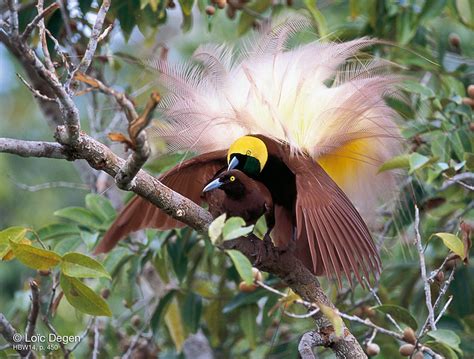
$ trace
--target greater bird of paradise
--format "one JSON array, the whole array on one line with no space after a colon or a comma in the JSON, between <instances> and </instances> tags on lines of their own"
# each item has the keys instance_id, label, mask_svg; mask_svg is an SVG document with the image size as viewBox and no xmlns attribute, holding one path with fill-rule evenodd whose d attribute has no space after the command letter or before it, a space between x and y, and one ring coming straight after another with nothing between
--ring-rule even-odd
<instances>
[{"instance_id":1,"label":"greater bird of paradise","mask_svg":"<svg viewBox=\"0 0 474 359\"><path fill-rule=\"evenodd\" d=\"M362 284L362 277L380 272L380 259L366 223L374 222L377 201L389 193L394 184L393 177L388 173L376 174L379 166L399 151L399 134L395 122L396 114L386 103L386 97L394 93L400 78L387 72L387 63L377 59L361 60L355 56L363 48L373 44L373 40L364 38L342 43L328 43L317 41L291 48L288 39L307 25L305 18L293 17L268 26L239 52L225 45L205 45L198 48L189 63L173 65L161 60L150 63L159 73L158 80L168 91L161 103L161 121L153 125L148 134L166 140L172 150L192 150L197 156L178 165L159 178L164 184L197 203L207 201L212 214L216 216L224 212L241 216L250 224L264 214L269 225L270 237L279 248L293 244L296 255L314 274L335 277L340 282L344 274L351 282L352 272ZM109 251L122 238L131 232L144 228L169 229L184 226L141 197L135 197L118 216L97 248L96 253Z\"/></svg>"}]
</instances>

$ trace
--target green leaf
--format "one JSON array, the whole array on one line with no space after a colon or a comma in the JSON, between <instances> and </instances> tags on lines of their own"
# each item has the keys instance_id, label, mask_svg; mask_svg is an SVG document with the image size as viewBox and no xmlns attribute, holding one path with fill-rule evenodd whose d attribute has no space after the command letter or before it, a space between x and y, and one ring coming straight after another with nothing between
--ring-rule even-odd
<instances>
[{"instance_id":1,"label":"green leaf","mask_svg":"<svg viewBox=\"0 0 474 359\"><path fill-rule=\"evenodd\" d=\"M464 158L463 158L466 163L466 169L470 171L473 171L474 169L474 153L473 153L468 152L464 153Z\"/></svg>"},{"instance_id":2,"label":"green leaf","mask_svg":"<svg viewBox=\"0 0 474 359\"><path fill-rule=\"evenodd\" d=\"M258 306L255 304L250 304L245 306L240 310L239 323L242 330L248 342L251 349L254 349L256 346L258 333L257 330L257 325L256 321L258 314Z\"/></svg>"},{"instance_id":3,"label":"green leaf","mask_svg":"<svg viewBox=\"0 0 474 359\"><path fill-rule=\"evenodd\" d=\"M66 298L70 304L81 312L95 316L107 316L111 317L112 313L106 301L101 296L97 294L90 288L76 278L70 277L62 273L60 277L60 285Z\"/></svg>"},{"instance_id":4,"label":"green leaf","mask_svg":"<svg viewBox=\"0 0 474 359\"><path fill-rule=\"evenodd\" d=\"M432 349L435 353L440 354L443 358L448 359L458 359L458 357L454 350L452 349L447 345L441 342L433 341L429 341L425 343L424 344L424 345Z\"/></svg>"},{"instance_id":5,"label":"green leaf","mask_svg":"<svg viewBox=\"0 0 474 359\"><path fill-rule=\"evenodd\" d=\"M9 243L9 241L13 241L17 243L22 239L24 238L29 229L23 227L15 226L14 227L10 227L0 231L0 243Z\"/></svg>"},{"instance_id":6,"label":"green leaf","mask_svg":"<svg viewBox=\"0 0 474 359\"><path fill-rule=\"evenodd\" d=\"M168 306L165 316L165 322L177 351L179 354L182 350L185 339L185 336L182 317L181 314L176 296L173 296L172 300Z\"/></svg>"},{"instance_id":7,"label":"green leaf","mask_svg":"<svg viewBox=\"0 0 474 359\"><path fill-rule=\"evenodd\" d=\"M431 0L429 1L425 1L418 20L421 23L432 19L440 15L445 6L447 2L447 0Z\"/></svg>"},{"instance_id":8,"label":"green leaf","mask_svg":"<svg viewBox=\"0 0 474 359\"><path fill-rule=\"evenodd\" d=\"M28 244L17 243L11 240L10 241L10 246L16 258L22 263L31 268L38 270L47 270L55 266L61 262L61 256L56 253L55 252L39 248L33 246Z\"/></svg>"},{"instance_id":9,"label":"green leaf","mask_svg":"<svg viewBox=\"0 0 474 359\"><path fill-rule=\"evenodd\" d=\"M63 260L61 264L61 272L70 277L81 278L99 278L103 277L111 279L110 275L106 270L103 265L94 259L86 255L75 252L67 253L63 256Z\"/></svg>"},{"instance_id":10,"label":"green leaf","mask_svg":"<svg viewBox=\"0 0 474 359\"><path fill-rule=\"evenodd\" d=\"M436 233L430 236L429 240L434 236L441 238L445 246L449 249L454 253L458 255L461 259L465 259L465 254L464 245L461 239L459 238L455 235L450 233L446 233L440 232L441 233Z\"/></svg>"},{"instance_id":11,"label":"green leaf","mask_svg":"<svg viewBox=\"0 0 474 359\"><path fill-rule=\"evenodd\" d=\"M8 254L11 249L10 245L10 241L14 241L16 244L26 237L25 236L29 229L22 227L16 226L14 227L10 227L0 231L0 259L2 259Z\"/></svg>"},{"instance_id":12,"label":"green leaf","mask_svg":"<svg viewBox=\"0 0 474 359\"><path fill-rule=\"evenodd\" d=\"M317 1L313 0L304 0L304 3L306 7L309 11L317 28L319 37L321 38L325 37L328 33L328 30L325 17L317 7Z\"/></svg>"},{"instance_id":13,"label":"green leaf","mask_svg":"<svg viewBox=\"0 0 474 359\"><path fill-rule=\"evenodd\" d=\"M443 343L456 350L456 351L460 351L459 345L461 341L459 337L456 333L451 330L443 329L436 329L438 330L428 332L427 335L439 342Z\"/></svg>"},{"instance_id":14,"label":"green leaf","mask_svg":"<svg viewBox=\"0 0 474 359\"><path fill-rule=\"evenodd\" d=\"M471 29L474 28L474 2L471 0L456 0L455 2L459 15L463 21L465 25L470 27Z\"/></svg>"},{"instance_id":15,"label":"green leaf","mask_svg":"<svg viewBox=\"0 0 474 359\"><path fill-rule=\"evenodd\" d=\"M183 306L182 313L183 317L186 318L185 323L184 323L188 330L192 333L196 333L198 329L202 311L202 297L192 292L189 292L185 299Z\"/></svg>"},{"instance_id":16,"label":"green leaf","mask_svg":"<svg viewBox=\"0 0 474 359\"><path fill-rule=\"evenodd\" d=\"M247 304L253 303L257 303L259 299L269 294L264 288L258 288L254 291L249 293L245 293L241 292L231 299L233 300L226 304L222 311L224 314L229 313L238 308Z\"/></svg>"},{"instance_id":17,"label":"green leaf","mask_svg":"<svg viewBox=\"0 0 474 359\"><path fill-rule=\"evenodd\" d=\"M268 230L268 227L266 222L265 215L262 215L258 220L254 226L253 232L258 238L263 239Z\"/></svg>"},{"instance_id":18,"label":"green leaf","mask_svg":"<svg viewBox=\"0 0 474 359\"><path fill-rule=\"evenodd\" d=\"M65 237L69 237L71 235L79 235L80 232L78 226L73 224L59 223L48 225L41 228L37 231L38 236L44 241L54 239L61 239Z\"/></svg>"},{"instance_id":19,"label":"green leaf","mask_svg":"<svg viewBox=\"0 0 474 359\"><path fill-rule=\"evenodd\" d=\"M242 12L239 19L238 28L238 35L242 35L248 31L252 25L255 19L255 17L249 14ZM260 0L252 3L247 7L257 13L262 13L271 6L272 2L271 0Z\"/></svg>"},{"instance_id":20,"label":"green leaf","mask_svg":"<svg viewBox=\"0 0 474 359\"><path fill-rule=\"evenodd\" d=\"M253 225L245 227L245 222L242 218L238 217L231 217L226 221L224 226L222 230L222 233L224 240L229 240L237 238L251 233L253 229Z\"/></svg>"},{"instance_id":21,"label":"green leaf","mask_svg":"<svg viewBox=\"0 0 474 359\"><path fill-rule=\"evenodd\" d=\"M434 91L430 88L426 86L424 86L417 82L411 81L406 81L402 84L402 88L408 92L417 94L421 96L421 98L433 98L436 96L435 95Z\"/></svg>"},{"instance_id":22,"label":"green leaf","mask_svg":"<svg viewBox=\"0 0 474 359\"><path fill-rule=\"evenodd\" d=\"M337 337L342 337L344 328L344 324L341 318L337 312L332 308L328 306L321 304L318 305L322 313L328 318L332 325L334 329L334 331Z\"/></svg>"},{"instance_id":23,"label":"green leaf","mask_svg":"<svg viewBox=\"0 0 474 359\"><path fill-rule=\"evenodd\" d=\"M409 165L410 169L409 174L410 174L419 169L430 162L430 158L414 152L410 155L409 160Z\"/></svg>"},{"instance_id":24,"label":"green leaf","mask_svg":"<svg viewBox=\"0 0 474 359\"><path fill-rule=\"evenodd\" d=\"M150 325L154 333L157 333L160 327L160 324L163 318L165 313L167 312L168 306L176 293L176 291L175 290L171 290L160 299L158 305L155 310L152 316L150 323Z\"/></svg>"},{"instance_id":25,"label":"green leaf","mask_svg":"<svg viewBox=\"0 0 474 359\"><path fill-rule=\"evenodd\" d=\"M116 212L112 205L108 199L102 196L96 194L88 193L85 198L86 207L94 214L104 222L111 221L116 216Z\"/></svg>"},{"instance_id":26,"label":"green leaf","mask_svg":"<svg viewBox=\"0 0 474 359\"><path fill-rule=\"evenodd\" d=\"M101 225L100 219L90 211L84 208L80 207L67 207L54 212L54 215L59 217L68 219L76 222L90 228L94 228L98 229Z\"/></svg>"},{"instance_id":27,"label":"green leaf","mask_svg":"<svg viewBox=\"0 0 474 359\"><path fill-rule=\"evenodd\" d=\"M190 30L192 26L193 21L192 12L192 8L194 4L194 0L178 0L182 12L183 18L182 26L181 27L184 33Z\"/></svg>"},{"instance_id":28,"label":"green leaf","mask_svg":"<svg viewBox=\"0 0 474 359\"><path fill-rule=\"evenodd\" d=\"M243 280L249 285L253 283L252 265L247 257L239 251L235 250L226 250L225 252L227 253L233 262L236 269Z\"/></svg>"},{"instance_id":29,"label":"green leaf","mask_svg":"<svg viewBox=\"0 0 474 359\"><path fill-rule=\"evenodd\" d=\"M208 231L210 239L213 244L215 244L221 235L225 224L226 217L226 213L224 213L215 219L213 221L210 225Z\"/></svg>"},{"instance_id":30,"label":"green leaf","mask_svg":"<svg viewBox=\"0 0 474 359\"><path fill-rule=\"evenodd\" d=\"M410 160L410 155L401 155L392 158L381 165L379 169L378 168L378 173L381 173L390 170L403 168L404 169L408 169L410 166L409 158Z\"/></svg>"},{"instance_id":31,"label":"green leaf","mask_svg":"<svg viewBox=\"0 0 474 359\"><path fill-rule=\"evenodd\" d=\"M403 323L415 330L417 329L418 325L414 317L410 314L408 310L402 307L395 305L387 304L371 307L374 309L382 313L386 314L390 314L395 320Z\"/></svg>"}]
</instances>

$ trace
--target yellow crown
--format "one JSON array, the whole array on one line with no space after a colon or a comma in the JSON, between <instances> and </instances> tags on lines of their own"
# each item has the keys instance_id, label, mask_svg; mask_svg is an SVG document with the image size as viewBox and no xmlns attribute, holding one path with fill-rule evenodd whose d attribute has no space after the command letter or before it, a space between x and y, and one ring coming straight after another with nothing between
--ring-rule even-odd
<instances>
[{"instance_id":1,"label":"yellow crown","mask_svg":"<svg viewBox=\"0 0 474 359\"><path fill-rule=\"evenodd\" d=\"M264 142L260 139L256 137L250 136L243 136L238 139L230 146L227 157L228 162L229 164L232 154L240 154L252 157L258 160L260 164L260 171L263 169L268 159L268 151L266 146Z\"/></svg>"}]
</instances>

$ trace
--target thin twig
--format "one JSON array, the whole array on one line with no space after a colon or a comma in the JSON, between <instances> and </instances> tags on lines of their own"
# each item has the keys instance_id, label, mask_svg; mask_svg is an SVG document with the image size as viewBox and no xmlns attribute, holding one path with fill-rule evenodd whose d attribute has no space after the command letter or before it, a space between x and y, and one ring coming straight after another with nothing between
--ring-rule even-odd
<instances>
[{"instance_id":1,"label":"thin twig","mask_svg":"<svg viewBox=\"0 0 474 359\"><path fill-rule=\"evenodd\" d=\"M41 99L45 101L53 102L57 102L56 99L51 98L46 96L42 94L37 90L32 87L18 72L17 75L17 76L23 83L32 93L35 97Z\"/></svg>"},{"instance_id":2,"label":"thin twig","mask_svg":"<svg viewBox=\"0 0 474 359\"><path fill-rule=\"evenodd\" d=\"M371 286L369 282L366 278L367 277L363 276L363 279L365 283L378 305L382 305L382 303L375 289ZM387 320L388 318L396 328L401 332L404 332L395 320L390 314L386 314Z\"/></svg>"},{"instance_id":3,"label":"thin twig","mask_svg":"<svg viewBox=\"0 0 474 359\"><path fill-rule=\"evenodd\" d=\"M29 283L31 290L31 300L32 304L29 312L26 331L27 338L32 338L34 334L35 330L40 307L39 288L37 283L32 279Z\"/></svg>"},{"instance_id":4,"label":"thin twig","mask_svg":"<svg viewBox=\"0 0 474 359\"><path fill-rule=\"evenodd\" d=\"M438 274L439 272L443 270L445 265L450 258L450 257L449 253L444 259L441 265L435 270L431 272L429 278L428 276L428 281L432 284L435 278Z\"/></svg>"},{"instance_id":5,"label":"thin twig","mask_svg":"<svg viewBox=\"0 0 474 359\"><path fill-rule=\"evenodd\" d=\"M78 341L75 342L72 348L67 351L70 353L71 353L76 350L76 349L88 334L92 326L96 320L96 317L92 317L89 321L89 322L86 328L80 336Z\"/></svg>"},{"instance_id":6,"label":"thin twig","mask_svg":"<svg viewBox=\"0 0 474 359\"><path fill-rule=\"evenodd\" d=\"M26 27L21 36L21 41L26 41L34 29L43 18L49 14L53 12L59 8L59 4L55 3L53 3L50 5L42 11L38 13L38 14Z\"/></svg>"},{"instance_id":7,"label":"thin twig","mask_svg":"<svg viewBox=\"0 0 474 359\"><path fill-rule=\"evenodd\" d=\"M403 336L400 334L396 332L386 329L375 324L368 319L363 319L359 317L354 315L350 315L339 311L336 312L343 318L351 321L356 322L377 330L379 332L393 337L400 340L403 340Z\"/></svg>"},{"instance_id":8,"label":"thin twig","mask_svg":"<svg viewBox=\"0 0 474 359\"><path fill-rule=\"evenodd\" d=\"M93 359L97 359L97 358L99 354L99 345L100 341L99 322L96 317L96 319L94 325L94 341L93 346L92 357Z\"/></svg>"},{"instance_id":9,"label":"thin twig","mask_svg":"<svg viewBox=\"0 0 474 359\"><path fill-rule=\"evenodd\" d=\"M98 38L98 43L103 41L109 34L113 28L113 24L110 24L102 33Z\"/></svg>"},{"instance_id":10,"label":"thin twig","mask_svg":"<svg viewBox=\"0 0 474 359\"><path fill-rule=\"evenodd\" d=\"M135 109L133 102L123 93L117 91L106 85L102 82L88 75L78 72L75 75L75 79L88 85L100 91L105 94L112 96L118 104L122 109L126 116L129 123L132 122L138 118L138 114Z\"/></svg>"},{"instance_id":11,"label":"thin twig","mask_svg":"<svg viewBox=\"0 0 474 359\"><path fill-rule=\"evenodd\" d=\"M53 62L51 58L47 44L45 26L43 16L38 21L38 25L40 41L41 42L45 65L51 74L55 75L56 73ZM38 16L43 12L43 6L44 0L38 0L37 4L37 8ZM23 41L25 39L20 39Z\"/></svg>"},{"instance_id":12,"label":"thin twig","mask_svg":"<svg viewBox=\"0 0 474 359\"><path fill-rule=\"evenodd\" d=\"M43 316L43 322L50 332L51 333L55 335L57 337L59 337L59 335L47 316ZM69 354L68 350L65 345L62 341L58 341L65 358L69 358Z\"/></svg>"},{"instance_id":13,"label":"thin twig","mask_svg":"<svg viewBox=\"0 0 474 359\"><path fill-rule=\"evenodd\" d=\"M101 34L105 18L111 3L111 0L103 0L102 4L97 14L96 18L88 44L86 50L82 59L78 66L72 71L71 78L72 80L77 72L86 73L89 68L91 64L96 51L99 38ZM66 82L66 89L69 89L70 82Z\"/></svg>"},{"instance_id":14,"label":"thin twig","mask_svg":"<svg viewBox=\"0 0 474 359\"><path fill-rule=\"evenodd\" d=\"M423 247L421 240L421 235L419 230L420 220L419 211L418 206L415 205L415 244L417 248L419 255L421 273L422 279L424 286L425 296L425 300L428 311L428 321L430 326L432 330L436 330L435 317L431 296L430 283L427 276L426 269Z\"/></svg>"},{"instance_id":15,"label":"thin twig","mask_svg":"<svg viewBox=\"0 0 474 359\"><path fill-rule=\"evenodd\" d=\"M450 304L453 299L453 297L452 295L450 296L438 315L438 316L435 321L437 324L442 317L446 311Z\"/></svg>"},{"instance_id":16,"label":"thin twig","mask_svg":"<svg viewBox=\"0 0 474 359\"><path fill-rule=\"evenodd\" d=\"M11 30L12 35L17 36L18 36L19 32L19 24L17 6L17 1L15 0L7 0L7 2L10 14Z\"/></svg>"},{"instance_id":17,"label":"thin twig","mask_svg":"<svg viewBox=\"0 0 474 359\"><path fill-rule=\"evenodd\" d=\"M35 192L47 189L60 188L64 188L77 189L81 190L90 191L90 187L88 185L80 183L74 183L62 181L50 182L40 184L36 185L29 185L15 181L11 182L18 188L31 192Z\"/></svg>"},{"instance_id":18,"label":"thin twig","mask_svg":"<svg viewBox=\"0 0 474 359\"><path fill-rule=\"evenodd\" d=\"M318 308L315 309L305 314L298 314L289 312L285 310L283 310L283 312L286 316L298 319L305 319L313 317L316 314L321 310Z\"/></svg>"},{"instance_id":19,"label":"thin twig","mask_svg":"<svg viewBox=\"0 0 474 359\"><path fill-rule=\"evenodd\" d=\"M447 175L443 175L446 179L442 186L441 185L440 191L442 191L455 184L458 184L467 189L471 191L474 191L474 186L468 184L463 180L468 180L473 181L474 179L474 173L470 172L464 172L466 173L461 173L456 175L452 177L448 177Z\"/></svg>"}]
</instances>

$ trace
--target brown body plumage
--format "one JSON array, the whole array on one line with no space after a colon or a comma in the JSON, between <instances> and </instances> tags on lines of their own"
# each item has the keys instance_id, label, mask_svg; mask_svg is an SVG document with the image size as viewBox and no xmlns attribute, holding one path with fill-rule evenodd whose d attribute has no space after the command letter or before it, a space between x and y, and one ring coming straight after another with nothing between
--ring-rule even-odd
<instances>
[{"instance_id":1,"label":"brown body plumage","mask_svg":"<svg viewBox=\"0 0 474 359\"><path fill-rule=\"evenodd\" d=\"M252 194L242 201L229 197L227 191L214 191L213 195L207 194L202 198L201 192L205 185L225 169L227 151L216 151L195 157L172 169L161 177L161 182L199 204L203 200L208 200L214 216L227 211L229 215L243 216L248 221L255 221L264 212L255 211L250 214L250 205L257 203L257 207L262 208L260 201L271 200L273 204L274 226L271 236L276 245L282 248L287 247L293 237L296 227L296 256L316 275L326 275L337 278L340 283L342 272L351 281L351 272L355 273L358 281L362 283L360 272L367 276L380 270L380 260L366 225L355 208L344 193L315 160L304 154L292 155L287 144L278 142L261 135L253 135L265 143L268 150L268 160L262 171L252 179L244 175L238 177L243 179L246 187L252 188ZM122 237L133 231L143 228L171 229L182 225L142 198L136 197L125 208L111 227L97 248L96 253L109 251Z\"/></svg>"}]
</instances>

